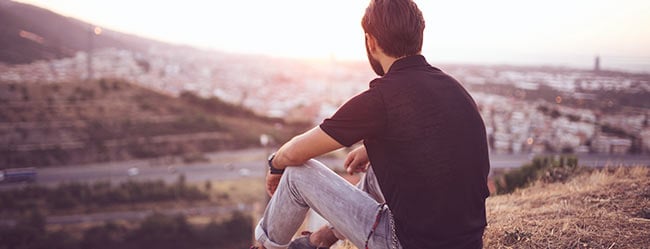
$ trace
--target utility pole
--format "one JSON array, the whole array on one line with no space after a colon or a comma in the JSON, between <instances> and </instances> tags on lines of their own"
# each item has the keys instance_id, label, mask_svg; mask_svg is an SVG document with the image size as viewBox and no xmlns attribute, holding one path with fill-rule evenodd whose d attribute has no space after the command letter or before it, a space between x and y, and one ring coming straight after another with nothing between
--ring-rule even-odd
<instances>
[{"instance_id":1,"label":"utility pole","mask_svg":"<svg viewBox=\"0 0 650 249\"><path fill-rule=\"evenodd\" d=\"M94 76L93 67L93 61L92 61L94 46L94 42L95 36L99 36L102 32L102 29L99 27L91 25L88 34L88 40L87 61L87 75L86 79L87 81L91 81L92 80Z\"/></svg>"}]
</instances>

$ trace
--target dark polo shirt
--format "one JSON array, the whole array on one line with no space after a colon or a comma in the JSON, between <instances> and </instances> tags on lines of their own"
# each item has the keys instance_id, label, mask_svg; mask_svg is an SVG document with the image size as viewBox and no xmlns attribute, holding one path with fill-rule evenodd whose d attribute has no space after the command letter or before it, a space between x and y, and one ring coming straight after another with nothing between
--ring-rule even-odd
<instances>
[{"instance_id":1,"label":"dark polo shirt","mask_svg":"<svg viewBox=\"0 0 650 249\"><path fill-rule=\"evenodd\" d=\"M484 228L486 224L485 200L489 194L487 186L487 177L489 170L488 149L484 124L474 101L464 88L455 79L427 63L423 56L417 55L397 60L383 77L371 80L369 89L347 101L331 118L324 120L320 127L329 135L343 145L350 146L363 139L380 186L394 217L399 241L406 249L417 248L427 249L438 248L481 248Z\"/></svg>"}]
</instances>

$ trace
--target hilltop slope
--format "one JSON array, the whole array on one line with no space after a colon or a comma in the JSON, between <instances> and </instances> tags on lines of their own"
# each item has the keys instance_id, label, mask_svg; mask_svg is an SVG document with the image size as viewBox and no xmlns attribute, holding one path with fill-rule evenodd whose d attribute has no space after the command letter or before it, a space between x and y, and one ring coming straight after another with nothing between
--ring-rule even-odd
<instances>
[{"instance_id":1,"label":"hilltop slope","mask_svg":"<svg viewBox=\"0 0 650 249\"><path fill-rule=\"evenodd\" d=\"M491 197L487 199L488 225L484 238L485 248L650 248L650 169L646 167L622 168L614 170L605 170L582 174L565 183L542 184L538 183L531 187L518 190L511 194Z\"/></svg>"},{"instance_id":2,"label":"hilltop slope","mask_svg":"<svg viewBox=\"0 0 650 249\"><path fill-rule=\"evenodd\" d=\"M175 155L199 155L203 152L259 146L259 135L268 134L277 142L284 141L307 127L303 124L290 124L281 120L258 116L249 110L223 102L216 98L204 99L189 93L184 93L177 97L167 95L120 80L102 80L97 81L50 84L36 84L0 83L0 168L73 164Z\"/></svg>"},{"instance_id":3,"label":"hilltop slope","mask_svg":"<svg viewBox=\"0 0 650 249\"><path fill-rule=\"evenodd\" d=\"M524 249L529 248L560 248L627 249L650 248L650 168L645 167L597 170L583 173L565 183L546 184L539 182L530 187L518 190L511 194L488 197L486 204L488 224L483 239L485 249L508 248ZM335 248L345 249L355 249L355 247L346 243Z\"/></svg>"},{"instance_id":4,"label":"hilltop slope","mask_svg":"<svg viewBox=\"0 0 650 249\"><path fill-rule=\"evenodd\" d=\"M0 62L11 64L20 64L29 63L39 60L46 60L57 59L74 56L76 52L109 47L137 51L144 51L149 45L154 44L161 46L171 46L163 43L135 36L109 30L103 29L100 36L94 34L94 25L75 19L63 16L48 10L27 4L4 0L0 0L0 48Z\"/></svg>"}]
</instances>

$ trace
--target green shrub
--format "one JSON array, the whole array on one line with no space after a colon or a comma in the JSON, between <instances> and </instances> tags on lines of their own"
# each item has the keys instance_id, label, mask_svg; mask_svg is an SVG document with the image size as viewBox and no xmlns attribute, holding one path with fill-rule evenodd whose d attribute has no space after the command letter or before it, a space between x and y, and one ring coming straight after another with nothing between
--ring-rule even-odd
<instances>
[{"instance_id":1,"label":"green shrub","mask_svg":"<svg viewBox=\"0 0 650 249\"><path fill-rule=\"evenodd\" d=\"M6 227L0 226L0 248L48 248L43 246L43 243L47 238L45 227L45 216L37 210L31 210L19 216L15 226L13 227Z\"/></svg>"},{"instance_id":2,"label":"green shrub","mask_svg":"<svg viewBox=\"0 0 650 249\"><path fill-rule=\"evenodd\" d=\"M80 248L85 249L102 249L123 248L123 241L128 231L126 227L113 223L109 222L101 226L96 226L84 231L83 236L80 242Z\"/></svg>"},{"instance_id":3,"label":"green shrub","mask_svg":"<svg viewBox=\"0 0 650 249\"><path fill-rule=\"evenodd\" d=\"M138 229L134 230L126 237L125 242L130 245L135 246L135 248L152 248L163 249L188 248L195 247L196 239L195 240L196 234L194 230L187 221L184 216L168 216L160 214L153 214L143 221Z\"/></svg>"},{"instance_id":4,"label":"green shrub","mask_svg":"<svg viewBox=\"0 0 650 249\"><path fill-rule=\"evenodd\" d=\"M23 188L0 191L0 212L25 210L42 206L55 210L69 209L82 206L87 207L104 207L110 205L141 203L167 201L191 201L206 200L210 197L208 190L203 191L201 187L186 184L185 176L181 175L175 184L165 184L162 180L137 182L129 181L114 185L109 182L85 183L74 182L61 184L55 188L49 188L29 185Z\"/></svg>"},{"instance_id":5,"label":"green shrub","mask_svg":"<svg viewBox=\"0 0 650 249\"><path fill-rule=\"evenodd\" d=\"M570 178L575 172L578 167L578 160L576 156L572 155L563 155L559 156L552 156L536 157L529 163L524 165L519 168L509 171L502 176L500 180L495 181L496 190L497 194L504 194L513 192L515 189L524 187L535 181L540 180L544 182L563 182Z\"/></svg>"},{"instance_id":6,"label":"green shrub","mask_svg":"<svg viewBox=\"0 0 650 249\"><path fill-rule=\"evenodd\" d=\"M62 230L54 231L45 230L45 217L37 212L29 212L21 217L16 225L12 227L6 226L0 226L0 248L43 249L108 249L115 248L132 249L145 248L168 249L185 248L192 249L215 248L247 248L252 237L252 221L251 217L238 212L234 213L232 217L220 223L212 222L205 226L192 226L183 215L171 216L159 214L154 214L148 217L135 228L130 230L127 226L108 222L99 226L92 227L84 231L82 237L78 238Z\"/></svg>"}]
</instances>

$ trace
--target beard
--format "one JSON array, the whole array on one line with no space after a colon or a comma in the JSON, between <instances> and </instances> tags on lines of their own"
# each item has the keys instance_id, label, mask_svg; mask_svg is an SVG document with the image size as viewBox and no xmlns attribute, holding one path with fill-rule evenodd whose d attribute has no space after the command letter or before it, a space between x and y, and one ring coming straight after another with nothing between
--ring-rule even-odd
<instances>
[{"instance_id":1,"label":"beard","mask_svg":"<svg viewBox=\"0 0 650 249\"><path fill-rule=\"evenodd\" d=\"M384 76L385 74L384 70L381 64L377 59L373 58L370 52L366 41L366 45L365 43L368 59L370 64L374 72L379 76Z\"/></svg>"}]
</instances>

